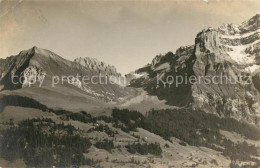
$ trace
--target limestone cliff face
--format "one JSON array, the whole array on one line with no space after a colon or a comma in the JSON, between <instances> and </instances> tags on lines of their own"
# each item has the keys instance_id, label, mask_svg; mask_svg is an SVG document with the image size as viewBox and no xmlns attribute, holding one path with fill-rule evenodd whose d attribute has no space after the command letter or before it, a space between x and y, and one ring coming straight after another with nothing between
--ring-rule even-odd
<instances>
[{"instance_id":1,"label":"limestone cliff face","mask_svg":"<svg viewBox=\"0 0 260 168\"><path fill-rule=\"evenodd\" d=\"M246 76L251 75L245 71L246 64L240 64L234 59L230 56L229 52L234 52L229 46L227 38L223 42L221 32L213 29L204 30L196 36L194 52L196 60L193 66L194 73L197 78L207 76L211 79L215 78L216 80L209 84L202 82L192 85L192 95L194 102L192 105L193 108L198 109L203 109L208 112L218 113L221 116L230 116L239 119L247 118L249 120L253 122L255 120L250 116L257 111L251 107L252 105L251 98L247 97L247 93L251 93L251 89L256 90L249 86L253 84L241 84L237 82L234 83L240 75ZM226 80L221 83L221 80L219 77ZM240 57L239 55L236 56Z\"/></svg>"},{"instance_id":2,"label":"limestone cliff face","mask_svg":"<svg viewBox=\"0 0 260 168\"><path fill-rule=\"evenodd\" d=\"M74 62L81 64L83 66L88 68L88 69L97 71L101 73L104 73L110 75L119 75L119 74L114 66L104 63L106 62L101 61L97 60L99 59L93 58L88 57L82 58L81 57L74 60Z\"/></svg>"},{"instance_id":3,"label":"limestone cliff face","mask_svg":"<svg viewBox=\"0 0 260 168\"><path fill-rule=\"evenodd\" d=\"M248 21L244 22L240 25L226 24L217 29L210 28L203 30L197 34L194 45L180 48L174 53L168 53L162 56L158 56L149 64L144 68L136 69L136 73L147 73L148 78L136 78L131 81L131 86L140 87L144 87L151 95L156 95L161 99L166 99L169 104L181 107L189 107L216 114L220 116L233 117L237 119L244 119L254 123L259 120L260 112L259 104L260 100L259 88L260 78L260 66L259 59L260 37L260 15L256 15ZM156 78L159 76L162 81L167 81L167 76L185 76L187 77L196 76L197 82L185 84L184 82L176 87L176 81L169 86L166 85L170 83L156 83ZM170 65L166 68L163 68L166 64ZM211 80L204 81L206 77ZM197 81L200 77L201 81Z\"/></svg>"}]
</instances>

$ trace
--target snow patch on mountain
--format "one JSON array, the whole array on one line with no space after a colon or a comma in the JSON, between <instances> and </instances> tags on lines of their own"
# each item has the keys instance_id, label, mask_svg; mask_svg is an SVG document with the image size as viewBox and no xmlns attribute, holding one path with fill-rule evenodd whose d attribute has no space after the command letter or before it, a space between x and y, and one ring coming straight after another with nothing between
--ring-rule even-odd
<instances>
[{"instance_id":1,"label":"snow patch on mountain","mask_svg":"<svg viewBox=\"0 0 260 168\"><path fill-rule=\"evenodd\" d=\"M164 63L158 66L153 70L156 71L166 70L166 71L170 70L170 66L169 62L165 62L167 63Z\"/></svg>"},{"instance_id":2,"label":"snow patch on mountain","mask_svg":"<svg viewBox=\"0 0 260 168\"><path fill-rule=\"evenodd\" d=\"M252 32L244 33L246 34L241 34L227 35L223 35L219 36L222 38L235 39L237 39L246 38L254 34L259 34L260 33L260 29L257 30Z\"/></svg>"},{"instance_id":3,"label":"snow patch on mountain","mask_svg":"<svg viewBox=\"0 0 260 168\"><path fill-rule=\"evenodd\" d=\"M227 52L233 60L240 64L246 64L244 65L251 64L255 63L255 56L253 55L246 54L245 51L247 48L251 47L255 44L259 43L260 41L260 40L256 40L256 41L252 43L247 45L243 45L233 46L228 45L228 47L232 49L232 51L229 51Z\"/></svg>"},{"instance_id":4,"label":"snow patch on mountain","mask_svg":"<svg viewBox=\"0 0 260 168\"><path fill-rule=\"evenodd\" d=\"M260 65L251 65L253 66L246 67L245 70L251 73L255 72L256 70L260 69Z\"/></svg>"}]
</instances>

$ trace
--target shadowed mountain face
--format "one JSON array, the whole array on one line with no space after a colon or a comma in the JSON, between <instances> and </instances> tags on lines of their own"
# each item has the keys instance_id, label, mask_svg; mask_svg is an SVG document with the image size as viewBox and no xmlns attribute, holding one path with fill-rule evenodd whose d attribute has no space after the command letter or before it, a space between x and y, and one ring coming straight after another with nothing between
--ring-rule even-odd
<instances>
[{"instance_id":1,"label":"shadowed mountain face","mask_svg":"<svg viewBox=\"0 0 260 168\"><path fill-rule=\"evenodd\" d=\"M204 30L197 34L194 45L180 47L175 53L169 52L164 55L159 55L154 58L151 63L123 77L117 71L115 67L93 58L79 58L72 61L67 60L48 50L42 49L36 47L20 52L18 55L9 57L5 59L0 59L0 75L1 79L0 84L2 90L9 90L18 91L22 90L21 94L28 93L37 92L36 98L43 100L46 93L51 94L50 99L55 100L55 96L51 93L56 92L60 94L60 99L66 99L65 95L73 97L82 96L87 98L93 107L110 104L119 104L125 102L128 98L133 98L140 93L138 88L143 88L149 95L156 96L161 100L166 100L168 105L180 107L188 107L216 114L220 116L233 117L237 119L243 119L255 123L260 113L260 96L259 92L260 58L259 52L260 44L260 15L256 15L248 21L244 22L240 25L226 24L217 29L209 28ZM83 76L87 76L88 82L83 84ZM31 79L36 79L37 82L31 86ZM112 80L112 82L106 82L106 78ZM57 106L62 108L64 102ZM95 77L91 82L90 77ZM99 77L101 75L101 82ZM65 76L70 78L63 78Z\"/></svg>"},{"instance_id":2,"label":"shadowed mountain face","mask_svg":"<svg viewBox=\"0 0 260 168\"><path fill-rule=\"evenodd\" d=\"M137 87L142 87L146 89L149 93L153 95L157 95L161 99L166 99L169 104L176 106L182 107L192 103L192 95L191 97L192 92L190 84L181 84L177 87L173 87L174 83L166 82L168 76L186 76L188 77L194 74L192 67L194 63L192 55L193 49L194 46L189 46L187 47L181 48L174 54L170 52L163 56L161 55L157 56L153 59L152 63L143 68L139 69L134 73L139 74L143 74L143 76L138 76L138 78L132 80L130 86ZM163 80L157 80L161 78Z\"/></svg>"}]
</instances>

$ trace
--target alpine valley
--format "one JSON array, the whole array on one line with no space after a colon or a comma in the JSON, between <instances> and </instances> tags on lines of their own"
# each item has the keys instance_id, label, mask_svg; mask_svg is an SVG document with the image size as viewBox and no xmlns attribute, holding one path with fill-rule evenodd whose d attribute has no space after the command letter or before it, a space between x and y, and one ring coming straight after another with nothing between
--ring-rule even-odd
<instances>
[{"instance_id":1,"label":"alpine valley","mask_svg":"<svg viewBox=\"0 0 260 168\"><path fill-rule=\"evenodd\" d=\"M172 167L260 167L260 13L250 19L238 25L230 24L223 25L216 29L212 28L205 29L198 33L193 44L181 47L174 52L158 55L148 64L126 75L120 74L115 67L97 59L83 56L72 61L65 59L49 50L36 47L22 51L18 54L0 60L0 166L9 167L49 167L53 166L64 167ZM165 82L169 76L176 78L180 76L188 78L212 77L223 75L233 80L242 75L242 82L218 84L201 82L172 84ZM82 82L82 76L95 77L102 76L102 80L109 80L114 82L100 82L98 78L93 78L94 82ZM63 76L69 77L65 82L61 82ZM32 79L37 79L32 84Z\"/></svg>"}]
</instances>

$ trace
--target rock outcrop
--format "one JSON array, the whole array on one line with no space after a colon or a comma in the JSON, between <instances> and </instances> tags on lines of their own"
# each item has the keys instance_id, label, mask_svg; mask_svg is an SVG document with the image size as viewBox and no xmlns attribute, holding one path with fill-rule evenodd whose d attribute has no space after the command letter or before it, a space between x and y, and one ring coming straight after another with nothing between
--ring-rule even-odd
<instances>
[{"instance_id":1,"label":"rock outcrop","mask_svg":"<svg viewBox=\"0 0 260 168\"><path fill-rule=\"evenodd\" d=\"M117 72L116 68L114 66L107 64L106 63L95 58L85 57L86 58L79 57L81 58L77 58L73 61L77 63L78 63L87 68L91 70L92 70L109 75L113 75L118 76L121 74L117 73Z\"/></svg>"}]
</instances>

